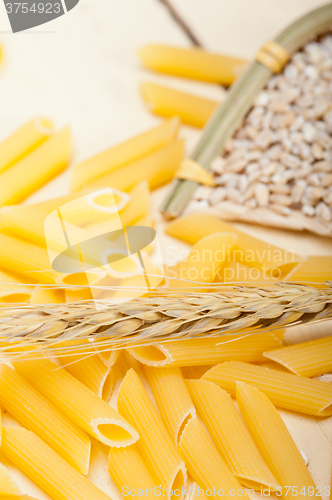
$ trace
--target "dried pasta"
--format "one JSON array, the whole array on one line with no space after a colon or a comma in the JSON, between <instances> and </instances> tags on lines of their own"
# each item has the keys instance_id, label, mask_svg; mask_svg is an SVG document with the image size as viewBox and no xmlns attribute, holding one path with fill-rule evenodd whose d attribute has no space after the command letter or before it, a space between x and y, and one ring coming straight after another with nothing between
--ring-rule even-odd
<instances>
[{"instance_id":1,"label":"dried pasta","mask_svg":"<svg viewBox=\"0 0 332 500\"><path fill-rule=\"evenodd\" d=\"M16 483L10 474L7 468L1 463L0 464L0 495L2 499L4 495L5 496L9 496L11 498L15 495L19 496L21 493L19 486Z\"/></svg>"},{"instance_id":2,"label":"dried pasta","mask_svg":"<svg viewBox=\"0 0 332 500\"><path fill-rule=\"evenodd\" d=\"M28 302L31 298L33 292L30 287L26 286L22 286L22 284L19 280L8 274L0 271L0 303L17 303Z\"/></svg>"},{"instance_id":3,"label":"dried pasta","mask_svg":"<svg viewBox=\"0 0 332 500\"><path fill-rule=\"evenodd\" d=\"M263 368L245 363L233 361L217 365L203 375L202 379L215 383L235 397L236 389L236 381L242 381L252 385L263 392L271 401L275 406L311 415L323 417L332 415L332 386L328 383L309 379L288 373L284 373L276 370Z\"/></svg>"}]
</instances>

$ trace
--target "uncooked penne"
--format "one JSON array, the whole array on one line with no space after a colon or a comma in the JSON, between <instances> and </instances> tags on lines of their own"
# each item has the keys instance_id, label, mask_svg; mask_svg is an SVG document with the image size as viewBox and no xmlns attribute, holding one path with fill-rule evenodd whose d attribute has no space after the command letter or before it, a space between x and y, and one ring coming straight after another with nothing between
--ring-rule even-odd
<instances>
[{"instance_id":1,"label":"uncooked penne","mask_svg":"<svg viewBox=\"0 0 332 500\"><path fill-rule=\"evenodd\" d=\"M46 304L65 303L65 291L60 289L54 288L50 288L40 287L36 286L31 295L30 303L43 305Z\"/></svg>"},{"instance_id":2,"label":"uncooked penne","mask_svg":"<svg viewBox=\"0 0 332 500\"><path fill-rule=\"evenodd\" d=\"M131 365L129 360L130 356L125 350L121 350L118 358L112 368L116 381L121 380L125 377L126 373L131 369Z\"/></svg>"},{"instance_id":3,"label":"uncooked penne","mask_svg":"<svg viewBox=\"0 0 332 500\"><path fill-rule=\"evenodd\" d=\"M57 276L56 272L52 270L51 265L47 251L45 249L24 241L4 234L0 232L0 265L5 271L17 273L23 276L24 280L28 280L31 282L36 281L49 284L54 284Z\"/></svg>"},{"instance_id":4,"label":"uncooked penne","mask_svg":"<svg viewBox=\"0 0 332 500\"><path fill-rule=\"evenodd\" d=\"M138 448L148 468L157 484L161 484L167 490L185 487L187 479L185 465L160 417L151 402L142 383L137 374L132 368L127 373L121 385L118 396L118 407L119 413L129 421L138 430L140 437L137 443ZM177 498L181 499L184 494L180 494Z\"/></svg>"},{"instance_id":5,"label":"uncooked penne","mask_svg":"<svg viewBox=\"0 0 332 500\"><path fill-rule=\"evenodd\" d=\"M236 391L237 401L244 419L264 459L278 480L281 486L280 490L285 499L295 496L303 497L316 496L316 486L306 466L302 457L284 423L281 417L269 399L261 392L256 388L238 381Z\"/></svg>"},{"instance_id":6,"label":"uncooked penne","mask_svg":"<svg viewBox=\"0 0 332 500\"><path fill-rule=\"evenodd\" d=\"M19 487L14 480L6 467L1 463L0 464L0 495L2 500L3 496L7 496L7 495L11 497L14 495L20 496L22 492Z\"/></svg>"},{"instance_id":7,"label":"uncooked penne","mask_svg":"<svg viewBox=\"0 0 332 500\"><path fill-rule=\"evenodd\" d=\"M0 183L1 187L0 200L0 206L19 203L45 184L63 171L67 166L70 160L71 150L71 139L69 126L55 134L50 138L44 142L41 146L26 157L22 159L11 167L0 173Z\"/></svg>"},{"instance_id":8,"label":"uncooked penne","mask_svg":"<svg viewBox=\"0 0 332 500\"><path fill-rule=\"evenodd\" d=\"M209 235L198 241L192 248L187 260L179 263L178 268L177 275L174 280L169 273L169 286L178 288L193 287L195 282L204 284L213 282L216 275L229 259L229 255L237 239L236 234L229 232L222 232Z\"/></svg>"},{"instance_id":9,"label":"uncooked penne","mask_svg":"<svg viewBox=\"0 0 332 500\"><path fill-rule=\"evenodd\" d=\"M217 365L203 375L202 379L215 383L235 397L236 389L236 381L242 381L252 385L263 392L271 401L275 406L311 415L323 417L332 416L332 385L328 383L297 376L293 374L280 372L276 370L263 368L245 363L233 361Z\"/></svg>"},{"instance_id":10,"label":"uncooked penne","mask_svg":"<svg viewBox=\"0 0 332 500\"><path fill-rule=\"evenodd\" d=\"M332 280L332 256L309 256L305 261L300 263L294 268L290 272L285 279L286 281L307 283L313 286L323 287L324 282Z\"/></svg>"},{"instance_id":11,"label":"uncooked penne","mask_svg":"<svg viewBox=\"0 0 332 500\"><path fill-rule=\"evenodd\" d=\"M109 455L108 469L109 473L122 495L132 500L135 500L141 491L143 496L148 496L147 490L151 491L150 495L152 496L155 492L154 488L157 486L150 474L139 452L137 445L136 444L123 448L110 448ZM132 491L132 496L130 493Z\"/></svg>"},{"instance_id":12,"label":"uncooked penne","mask_svg":"<svg viewBox=\"0 0 332 500\"><path fill-rule=\"evenodd\" d=\"M111 396L115 381L115 379L111 367L108 367L103 363L98 355L80 354L82 355L69 355L60 357L61 362L67 371L106 402L108 402Z\"/></svg>"},{"instance_id":13,"label":"uncooked penne","mask_svg":"<svg viewBox=\"0 0 332 500\"><path fill-rule=\"evenodd\" d=\"M88 479L83 476L72 467L60 456L32 432L22 428L16 427L4 427L3 442L1 448L2 453L23 473L54 500L91 500L110 500L108 496L91 483Z\"/></svg>"},{"instance_id":14,"label":"uncooked penne","mask_svg":"<svg viewBox=\"0 0 332 500\"><path fill-rule=\"evenodd\" d=\"M107 351L102 351L97 347L98 354L97 354L102 362L106 367L111 367L115 364L118 359L120 355L121 351L120 349L115 349Z\"/></svg>"},{"instance_id":15,"label":"uncooked penne","mask_svg":"<svg viewBox=\"0 0 332 500\"><path fill-rule=\"evenodd\" d=\"M184 140L177 140L131 163L129 163L93 181L86 186L92 190L108 187L115 188L127 192L144 179L148 181L150 190L154 190L171 181L179 167L184 154Z\"/></svg>"},{"instance_id":16,"label":"uncooked penne","mask_svg":"<svg viewBox=\"0 0 332 500\"><path fill-rule=\"evenodd\" d=\"M276 492L279 484L265 463L257 448L253 439L235 407L231 397L228 393L213 383L202 380L187 380L186 384L196 407L218 451L231 471L237 478L240 483L247 488L252 488L261 492L261 486L270 488L270 491Z\"/></svg>"},{"instance_id":17,"label":"uncooked penne","mask_svg":"<svg viewBox=\"0 0 332 500\"><path fill-rule=\"evenodd\" d=\"M264 356L275 362L280 364L295 374L307 377L312 377L330 372L332 371L332 336L324 338L284 347L264 353Z\"/></svg>"},{"instance_id":18,"label":"uncooked penne","mask_svg":"<svg viewBox=\"0 0 332 500\"><path fill-rule=\"evenodd\" d=\"M2 142L0 144L0 172L10 167L15 163L21 160L37 148L52 135L54 127L52 122L46 118L35 118L28 122Z\"/></svg>"},{"instance_id":19,"label":"uncooked penne","mask_svg":"<svg viewBox=\"0 0 332 500\"><path fill-rule=\"evenodd\" d=\"M186 424L190 418L196 418L196 410L185 383L180 368L157 368L145 366L144 372L151 388L163 421L170 435L177 447L183 430Z\"/></svg>"},{"instance_id":20,"label":"uncooked penne","mask_svg":"<svg viewBox=\"0 0 332 500\"><path fill-rule=\"evenodd\" d=\"M6 365L2 364L0 367L0 401L3 407L22 425L26 428L34 432L82 474L87 474L89 470L90 454L91 442L87 435L81 430L65 419L63 415L59 412L17 373Z\"/></svg>"},{"instance_id":21,"label":"uncooked penne","mask_svg":"<svg viewBox=\"0 0 332 500\"><path fill-rule=\"evenodd\" d=\"M59 369L57 365L51 361L47 360L37 360L33 361L19 361L14 363L16 370L73 422L105 445L118 447L130 445L137 441L139 436L136 430L120 415L110 406L84 385L63 369Z\"/></svg>"},{"instance_id":22,"label":"uncooked penne","mask_svg":"<svg viewBox=\"0 0 332 500\"><path fill-rule=\"evenodd\" d=\"M250 267L256 267L264 271L276 269L286 265L294 266L303 259L296 255L292 251L288 251L267 243L237 229L232 225L223 221L214 215L202 214L196 214L177 218L166 226L166 234L182 240L193 245L202 238L211 234L219 232L228 232L235 233L238 239L231 254L233 260L239 261Z\"/></svg>"},{"instance_id":23,"label":"uncooked penne","mask_svg":"<svg viewBox=\"0 0 332 500\"><path fill-rule=\"evenodd\" d=\"M170 120L165 121L160 125L104 152L83 162L75 166L73 170L71 189L75 191L79 190L96 179L137 160L145 156L175 140L179 129L180 123L179 119L175 117Z\"/></svg>"},{"instance_id":24,"label":"uncooked penne","mask_svg":"<svg viewBox=\"0 0 332 500\"><path fill-rule=\"evenodd\" d=\"M142 363L151 366L191 366L209 364L211 365L230 360L234 360L252 362L263 362L265 358L263 354L269 346L281 347L282 344L276 334L268 331L267 333L257 333L242 335L230 335L214 336L202 338L195 338L180 340L173 340L168 342L151 344L144 347L135 347L128 349L131 354Z\"/></svg>"},{"instance_id":25,"label":"uncooked penne","mask_svg":"<svg viewBox=\"0 0 332 500\"><path fill-rule=\"evenodd\" d=\"M31 287L25 286L17 279L11 275L0 271L0 303L19 303L28 302L31 298L33 292Z\"/></svg>"},{"instance_id":26,"label":"uncooked penne","mask_svg":"<svg viewBox=\"0 0 332 500\"><path fill-rule=\"evenodd\" d=\"M194 481L201 485L206 490L212 490L215 497L220 498L232 496L237 497L238 489L243 493L242 489L238 481L230 471L219 454L215 446L201 424L197 419L190 419L181 435L179 449L188 469L188 471Z\"/></svg>"},{"instance_id":27,"label":"uncooked penne","mask_svg":"<svg viewBox=\"0 0 332 500\"><path fill-rule=\"evenodd\" d=\"M206 51L199 48L183 48L164 45L151 44L143 47L139 50L139 56L144 65L148 68L172 75L217 83L224 85L230 85L245 67L246 61L242 59Z\"/></svg>"},{"instance_id":28,"label":"uncooked penne","mask_svg":"<svg viewBox=\"0 0 332 500\"><path fill-rule=\"evenodd\" d=\"M181 123L197 127L202 128L211 116L218 106L218 102L191 94L183 92L164 86L159 85L152 83L145 82L140 84L140 89L142 96L150 111L159 115L167 117L171 117L175 115L179 116Z\"/></svg>"}]
</instances>

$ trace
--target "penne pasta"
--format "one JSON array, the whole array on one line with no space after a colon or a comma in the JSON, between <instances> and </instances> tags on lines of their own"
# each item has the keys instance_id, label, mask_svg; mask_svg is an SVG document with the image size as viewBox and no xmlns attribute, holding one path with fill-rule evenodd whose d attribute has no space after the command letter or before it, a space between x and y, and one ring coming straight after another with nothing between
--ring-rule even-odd
<instances>
[{"instance_id":1,"label":"penne pasta","mask_svg":"<svg viewBox=\"0 0 332 500\"><path fill-rule=\"evenodd\" d=\"M229 86L242 71L246 64L246 60L214 53L208 52L199 48L184 48L162 45L150 44L140 49L138 54L144 65L148 68L172 75L223 84Z\"/></svg>"},{"instance_id":2,"label":"penne pasta","mask_svg":"<svg viewBox=\"0 0 332 500\"><path fill-rule=\"evenodd\" d=\"M332 336L324 338L284 347L263 353L265 357L283 366L295 374L307 377L312 377L332 371Z\"/></svg>"},{"instance_id":3,"label":"penne pasta","mask_svg":"<svg viewBox=\"0 0 332 500\"><path fill-rule=\"evenodd\" d=\"M190 419L181 435L179 449L188 469L188 471L193 480L202 486L206 491L210 490L214 492L214 496L220 498L232 496L236 497L239 490L243 493L241 486L237 480L227 467L202 425L197 419Z\"/></svg>"},{"instance_id":4,"label":"penne pasta","mask_svg":"<svg viewBox=\"0 0 332 500\"><path fill-rule=\"evenodd\" d=\"M108 469L109 473L122 495L133 500L138 496L148 496L148 494L153 495L156 484L152 478L139 452L136 444L123 448L110 448L109 455ZM132 490L133 495L129 494ZM151 490L151 494L147 492Z\"/></svg>"},{"instance_id":5,"label":"penne pasta","mask_svg":"<svg viewBox=\"0 0 332 500\"><path fill-rule=\"evenodd\" d=\"M72 421L88 433L104 444L117 447L125 446L135 443L139 436L135 429L120 415L112 408L84 385L63 369L58 369L57 365L51 361L47 360L36 360L34 361L19 361L14 363L15 369L52 403Z\"/></svg>"},{"instance_id":6,"label":"penne pasta","mask_svg":"<svg viewBox=\"0 0 332 500\"><path fill-rule=\"evenodd\" d=\"M33 208L48 215L58 208L77 199L78 195L77 191L67 195L55 198L45 200L38 203L31 204L24 206ZM79 196L83 196L84 194L88 194L92 192L92 190L86 189L80 192Z\"/></svg>"},{"instance_id":7,"label":"penne pasta","mask_svg":"<svg viewBox=\"0 0 332 500\"><path fill-rule=\"evenodd\" d=\"M310 496L310 487L314 493L316 490L316 486L310 475L302 457L296 446L281 417L269 399L261 392L256 388L239 381L236 390L237 401L241 410L244 419L264 459L280 483L282 494L285 499L295 496L306 497ZM293 492L293 486L297 492Z\"/></svg>"},{"instance_id":8,"label":"penne pasta","mask_svg":"<svg viewBox=\"0 0 332 500\"><path fill-rule=\"evenodd\" d=\"M20 303L27 302L31 299L32 293L31 287L25 286L16 278L11 275L4 273L0 270L0 304L7 303Z\"/></svg>"},{"instance_id":9,"label":"penne pasta","mask_svg":"<svg viewBox=\"0 0 332 500\"><path fill-rule=\"evenodd\" d=\"M292 374L280 372L276 370L262 368L246 363L232 361L217 365L203 375L202 380L206 380L216 384L234 396L236 391L236 381L242 381L252 385L264 393L271 401L275 406L315 416L324 417L332 415L332 386L328 383L309 379Z\"/></svg>"},{"instance_id":10,"label":"penne pasta","mask_svg":"<svg viewBox=\"0 0 332 500\"><path fill-rule=\"evenodd\" d=\"M187 422L192 418L196 418L196 411L183 378L180 368L157 368L145 366L144 372L151 388L163 421L170 435L177 446L179 445L179 440Z\"/></svg>"},{"instance_id":11,"label":"penne pasta","mask_svg":"<svg viewBox=\"0 0 332 500\"><path fill-rule=\"evenodd\" d=\"M57 276L57 273L51 269L51 265L47 251L44 249L27 242L5 235L0 232L0 265L5 271L12 272L22 275L24 279L31 282L36 281L43 283L54 284Z\"/></svg>"},{"instance_id":12,"label":"penne pasta","mask_svg":"<svg viewBox=\"0 0 332 500\"><path fill-rule=\"evenodd\" d=\"M293 267L301 261L302 259L291 251L287 251L258 239L237 229L232 225L223 221L216 216L205 214L196 214L177 218L166 226L166 234L182 240L193 245L202 238L211 234L222 232L230 232L236 234L238 238L231 255L230 261L235 260L241 262L247 266L252 267L256 267L261 270L270 272L278 269L282 266L288 265ZM280 276L285 274L286 269L283 269ZM289 267L286 272L289 272Z\"/></svg>"},{"instance_id":13,"label":"penne pasta","mask_svg":"<svg viewBox=\"0 0 332 500\"><path fill-rule=\"evenodd\" d=\"M120 349L117 350L101 351L97 347L96 349L98 352L98 356L102 362L106 367L113 367L113 366L117 361L121 353Z\"/></svg>"},{"instance_id":14,"label":"penne pasta","mask_svg":"<svg viewBox=\"0 0 332 500\"><path fill-rule=\"evenodd\" d=\"M36 149L52 135L54 127L52 121L46 118L35 118L28 122L2 142L0 144L0 172L10 167L27 156Z\"/></svg>"},{"instance_id":15,"label":"penne pasta","mask_svg":"<svg viewBox=\"0 0 332 500\"><path fill-rule=\"evenodd\" d=\"M128 349L131 354L142 363L151 366L198 366L206 364L216 364L230 360L253 362L265 361L263 354L269 346L281 347L282 343L275 333L265 332L241 336L237 335L232 335L214 336L202 338L196 338L180 340L173 340L169 342L148 345L144 347L135 347Z\"/></svg>"},{"instance_id":16,"label":"penne pasta","mask_svg":"<svg viewBox=\"0 0 332 500\"><path fill-rule=\"evenodd\" d=\"M140 85L141 94L149 109L152 112L165 117L179 116L181 123L197 127L202 128L211 116L218 106L218 102L176 90L165 86L145 82Z\"/></svg>"},{"instance_id":17,"label":"penne pasta","mask_svg":"<svg viewBox=\"0 0 332 500\"><path fill-rule=\"evenodd\" d=\"M0 464L0 495L2 500L3 496L7 496L11 498L15 495L16 496L20 496L22 492L21 493L20 489L14 480L11 476L7 468L1 463Z\"/></svg>"},{"instance_id":18,"label":"penne pasta","mask_svg":"<svg viewBox=\"0 0 332 500\"><path fill-rule=\"evenodd\" d=\"M205 237L198 241L192 248L187 260L182 262L178 266L177 279L174 279L169 276L169 285L172 287L182 288L193 287L195 283L212 283L216 275L229 259L229 255L237 239L236 234L224 232L222 233L216 233Z\"/></svg>"},{"instance_id":19,"label":"penne pasta","mask_svg":"<svg viewBox=\"0 0 332 500\"><path fill-rule=\"evenodd\" d=\"M6 365L2 364L0 368L0 401L3 407L22 425L26 428L34 432L39 436L77 470L82 474L87 474L89 470L90 452L91 444L87 435L82 431L64 418L65 417L52 406L29 384L17 373Z\"/></svg>"},{"instance_id":20,"label":"penne pasta","mask_svg":"<svg viewBox=\"0 0 332 500\"><path fill-rule=\"evenodd\" d=\"M35 288L31 295L30 303L43 305L45 304L66 303L65 295L65 291L60 289L52 288L39 287L35 287Z\"/></svg>"},{"instance_id":21,"label":"penne pasta","mask_svg":"<svg viewBox=\"0 0 332 500\"><path fill-rule=\"evenodd\" d=\"M188 380L186 383L190 394L199 413L219 453L231 471L242 485L247 488L252 488L260 492L262 487L269 487L271 492L276 492L279 484L265 463L257 448L253 439L235 407L234 403L228 393L212 383L201 380Z\"/></svg>"},{"instance_id":22,"label":"penne pasta","mask_svg":"<svg viewBox=\"0 0 332 500\"><path fill-rule=\"evenodd\" d=\"M0 206L19 203L37 190L64 170L67 166L70 160L71 150L71 139L69 126L55 134L45 142L37 149L8 169L0 173L0 184L2 188L0 195Z\"/></svg>"},{"instance_id":23,"label":"penne pasta","mask_svg":"<svg viewBox=\"0 0 332 500\"><path fill-rule=\"evenodd\" d=\"M199 379L213 366L209 365L199 365L197 366L185 366L181 367L181 371L184 378L184 379L188 379L193 380Z\"/></svg>"},{"instance_id":24,"label":"penne pasta","mask_svg":"<svg viewBox=\"0 0 332 500\"><path fill-rule=\"evenodd\" d=\"M120 351L119 350L119 355L115 363L112 368L112 370L114 374L116 380L122 380L125 376L127 372L131 369L131 365L129 359L130 357L128 353L124 350Z\"/></svg>"},{"instance_id":25,"label":"penne pasta","mask_svg":"<svg viewBox=\"0 0 332 500\"><path fill-rule=\"evenodd\" d=\"M323 286L324 282L332 280L332 256L310 256L303 262L302 262L289 273L285 279L288 281L297 282L307 283L313 286L317 285L319 287Z\"/></svg>"},{"instance_id":26,"label":"penne pasta","mask_svg":"<svg viewBox=\"0 0 332 500\"><path fill-rule=\"evenodd\" d=\"M137 428L140 438L137 442L137 446L154 480L157 484L161 484L167 490L181 489L186 486L186 471L185 466L179 454L160 417L157 413L149 398L143 385L135 371L131 368L127 373L121 385L118 396L118 409L120 414L128 420L131 424ZM178 496L181 500L183 493ZM169 493L166 497L170 498Z\"/></svg>"},{"instance_id":27,"label":"penne pasta","mask_svg":"<svg viewBox=\"0 0 332 500\"><path fill-rule=\"evenodd\" d=\"M132 163L175 140L179 129L180 123L179 118L175 117L170 120L165 121L160 125L104 152L83 162L75 166L73 171L71 187L72 191L80 190L93 181L107 174L128 164Z\"/></svg>"},{"instance_id":28,"label":"penne pasta","mask_svg":"<svg viewBox=\"0 0 332 500\"><path fill-rule=\"evenodd\" d=\"M115 379L111 367L107 367L101 360L97 354L94 355L85 354L81 355L69 355L60 357L60 361L68 372L101 398L105 401L108 402L111 396L115 381Z\"/></svg>"},{"instance_id":29,"label":"penne pasta","mask_svg":"<svg viewBox=\"0 0 332 500\"><path fill-rule=\"evenodd\" d=\"M91 500L109 500L109 497L100 490L72 467L60 456L54 451L37 436L33 433L25 429L16 427L5 427L1 450L6 457L22 472L54 500Z\"/></svg>"},{"instance_id":30,"label":"penne pasta","mask_svg":"<svg viewBox=\"0 0 332 500\"><path fill-rule=\"evenodd\" d=\"M184 154L184 144L183 139L167 144L167 145L131 163L129 163L89 183L87 187L92 190L108 187L115 188L127 192L144 179L148 182L150 190L154 190L171 181L179 167Z\"/></svg>"}]
</instances>

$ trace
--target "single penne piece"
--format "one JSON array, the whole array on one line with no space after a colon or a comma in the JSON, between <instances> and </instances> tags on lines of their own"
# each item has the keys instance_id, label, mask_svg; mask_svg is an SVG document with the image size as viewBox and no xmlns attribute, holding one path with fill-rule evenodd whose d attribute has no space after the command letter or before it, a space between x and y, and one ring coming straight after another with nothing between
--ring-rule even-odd
<instances>
[{"instance_id":1,"label":"single penne piece","mask_svg":"<svg viewBox=\"0 0 332 500\"><path fill-rule=\"evenodd\" d=\"M2 142L0 144L0 172L10 167L15 163L21 160L35 150L53 134L54 127L52 121L46 118L35 118L24 125Z\"/></svg>"},{"instance_id":2,"label":"single penne piece","mask_svg":"<svg viewBox=\"0 0 332 500\"><path fill-rule=\"evenodd\" d=\"M169 286L179 288L193 287L194 283L201 284L212 283L216 275L229 259L229 255L238 237L233 233L223 232L209 235L198 241L192 248L187 260L180 263L178 267L177 279L173 279L169 277Z\"/></svg>"},{"instance_id":3,"label":"single penne piece","mask_svg":"<svg viewBox=\"0 0 332 500\"><path fill-rule=\"evenodd\" d=\"M240 484L230 471L218 452L210 437L204 429L202 424L196 419L190 419L181 435L179 449L188 469L188 471L193 480L199 484L206 490L211 489L217 498L222 498L225 496L237 496L238 489L243 492Z\"/></svg>"},{"instance_id":4,"label":"single penne piece","mask_svg":"<svg viewBox=\"0 0 332 500\"><path fill-rule=\"evenodd\" d=\"M185 488L187 479L185 465L160 417L151 402L142 383L134 369L130 369L123 380L118 395L118 407L119 413L129 421L138 431L140 437L137 442L137 446L154 480L157 484L161 484L166 490L172 489L172 490ZM184 494L180 494L178 498L181 499ZM170 498L169 493L166 497Z\"/></svg>"},{"instance_id":5,"label":"single penne piece","mask_svg":"<svg viewBox=\"0 0 332 500\"><path fill-rule=\"evenodd\" d=\"M234 361L230 361L217 365L203 375L202 379L215 383L235 397L236 389L236 382L241 381L254 386L265 394L275 406L311 415L323 417L332 416L332 385L326 382L304 378L290 373L285 373L275 370L263 368L246 363Z\"/></svg>"},{"instance_id":6,"label":"single penne piece","mask_svg":"<svg viewBox=\"0 0 332 500\"><path fill-rule=\"evenodd\" d=\"M20 496L22 493L19 487L14 480L10 474L7 468L1 463L0 464L0 493L1 499L5 496L9 496L11 499L13 495Z\"/></svg>"},{"instance_id":7,"label":"single penne piece","mask_svg":"<svg viewBox=\"0 0 332 500\"><path fill-rule=\"evenodd\" d=\"M150 190L154 190L171 181L179 167L184 154L184 140L177 140L153 152L148 155L111 172L93 181L86 186L92 190L109 187L115 188L127 192L144 179L148 182Z\"/></svg>"},{"instance_id":8,"label":"single penne piece","mask_svg":"<svg viewBox=\"0 0 332 500\"><path fill-rule=\"evenodd\" d=\"M19 303L28 302L31 298L33 292L31 287L25 286L15 277L9 274L0 271L0 303Z\"/></svg>"},{"instance_id":9,"label":"single penne piece","mask_svg":"<svg viewBox=\"0 0 332 500\"><path fill-rule=\"evenodd\" d=\"M0 195L0 206L19 203L25 199L65 169L70 161L71 149L71 138L69 126L60 131L47 140L37 149L8 169L0 173L0 183L2 187Z\"/></svg>"},{"instance_id":10,"label":"single penne piece","mask_svg":"<svg viewBox=\"0 0 332 500\"><path fill-rule=\"evenodd\" d=\"M37 203L26 205L24 206L33 208L48 215L58 208L68 203L77 199L79 193L75 192L67 195L55 198L48 199ZM92 191L88 189L80 191L79 196L83 196L84 194L88 194Z\"/></svg>"},{"instance_id":11,"label":"single penne piece","mask_svg":"<svg viewBox=\"0 0 332 500\"><path fill-rule=\"evenodd\" d=\"M276 492L279 486L278 482L265 463L257 448L253 439L235 407L231 397L228 393L212 383L202 380L186 380L187 387L197 409L218 451L231 471L237 478L240 483L247 488L252 488L261 492L261 486L270 488L270 491Z\"/></svg>"},{"instance_id":12,"label":"single penne piece","mask_svg":"<svg viewBox=\"0 0 332 500\"><path fill-rule=\"evenodd\" d=\"M135 444L124 448L110 448L109 454L108 469L110 475L122 495L133 500L139 495L139 491L143 492L142 496L147 496L147 490L151 490L151 497L155 491L154 489L157 485L151 476L139 452L137 445ZM135 492L131 496L130 491Z\"/></svg>"},{"instance_id":13,"label":"single penne piece","mask_svg":"<svg viewBox=\"0 0 332 500\"><path fill-rule=\"evenodd\" d=\"M51 288L39 287L37 285L31 295L30 303L43 305L46 304L64 303L66 302L64 290L59 289L55 288Z\"/></svg>"},{"instance_id":14,"label":"single penne piece","mask_svg":"<svg viewBox=\"0 0 332 500\"><path fill-rule=\"evenodd\" d=\"M71 189L73 191L81 190L82 188L96 179L137 160L143 157L175 140L179 129L180 123L179 118L175 117L158 126L110 149L75 166L73 170Z\"/></svg>"},{"instance_id":15,"label":"single penne piece","mask_svg":"<svg viewBox=\"0 0 332 500\"><path fill-rule=\"evenodd\" d=\"M111 367L107 367L96 353L95 355L84 354L82 355L69 355L60 357L61 362L67 371L106 402L108 402L111 396L115 381L115 379Z\"/></svg>"},{"instance_id":16,"label":"single penne piece","mask_svg":"<svg viewBox=\"0 0 332 500\"><path fill-rule=\"evenodd\" d=\"M285 499L295 496L305 497L312 496L307 488L312 488L312 493L316 492L316 486L305 464L303 459L279 413L268 398L256 388L239 381L236 388L236 395L239 406L244 419L264 459L279 482L281 486L280 491ZM296 492L292 493L294 487Z\"/></svg>"},{"instance_id":17,"label":"single penne piece","mask_svg":"<svg viewBox=\"0 0 332 500\"><path fill-rule=\"evenodd\" d=\"M322 287L326 281L332 281L332 256L309 256L305 261L300 263L294 268L290 272L285 279L286 281L306 283L310 284L311 286L315 286Z\"/></svg>"},{"instance_id":18,"label":"single penne piece","mask_svg":"<svg viewBox=\"0 0 332 500\"><path fill-rule=\"evenodd\" d=\"M208 370L212 368L213 365L199 365L197 366L185 366L181 367L181 371L184 378L185 379L193 380L200 379Z\"/></svg>"},{"instance_id":19,"label":"single penne piece","mask_svg":"<svg viewBox=\"0 0 332 500\"><path fill-rule=\"evenodd\" d=\"M332 336L289 346L288 346L263 353L265 357L285 367L293 373L306 377L312 377L330 372L332 371Z\"/></svg>"},{"instance_id":20,"label":"single penne piece","mask_svg":"<svg viewBox=\"0 0 332 500\"><path fill-rule=\"evenodd\" d=\"M86 475L89 470L90 454L91 442L87 435L81 430L65 419L63 415L58 411L45 399L28 383L17 373L6 365L2 364L0 368L0 401L2 406L22 425L29 430L33 431L39 436L77 470L82 474Z\"/></svg>"},{"instance_id":21,"label":"single penne piece","mask_svg":"<svg viewBox=\"0 0 332 500\"><path fill-rule=\"evenodd\" d=\"M104 444L117 447L126 446L134 443L139 437L137 431L120 415L104 401L64 369L60 369L56 364L48 360L37 360L33 361L19 361L14 363L15 369L35 387L40 392L72 421L88 433Z\"/></svg>"},{"instance_id":22,"label":"single penne piece","mask_svg":"<svg viewBox=\"0 0 332 500\"><path fill-rule=\"evenodd\" d=\"M171 341L163 343L155 343L142 347L134 347L128 349L131 354L142 363L151 366L159 367L160 366L197 366L207 364L216 364L230 360L253 362L265 361L263 354L268 346L282 347L282 344L278 337L272 332L265 332L244 335L229 335L205 337Z\"/></svg>"},{"instance_id":23,"label":"single penne piece","mask_svg":"<svg viewBox=\"0 0 332 500\"><path fill-rule=\"evenodd\" d=\"M218 106L218 102L183 92L164 86L159 85L152 83L145 82L140 84L140 89L142 96L150 111L159 115L166 117L179 116L181 123L197 127L202 128L211 116Z\"/></svg>"},{"instance_id":24,"label":"single penne piece","mask_svg":"<svg viewBox=\"0 0 332 500\"><path fill-rule=\"evenodd\" d=\"M247 62L242 59L209 52L198 48L184 48L162 45L151 44L145 46L139 50L138 55L145 66L151 69L176 76L178 76L216 83L219 83L226 86L230 85L246 66Z\"/></svg>"},{"instance_id":25,"label":"single penne piece","mask_svg":"<svg viewBox=\"0 0 332 500\"><path fill-rule=\"evenodd\" d=\"M56 272L52 270L48 254L45 249L19 239L0 233L0 265L5 271L17 273L23 276L25 280L37 281L43 283L54 284L57 276Z\"/></svg>"},{"instance_id":26,"label":"single penne piece","mask_svg":"<svg viewBox=\"0 0 332 500\"><path fill-rule=\"evenodd\" d=\"M231 253L232 258L230 260L236 260L250 267L256 267L264 271L278 269L282 266L287 265L295 265L302 260L299 256L295 255L293 251L288 251L267 243L237 229L232 225L223 221L214 215L204 214L193 214L176 219L168 224L166 228L166 234L182 240L193 245L202 238L211 234L219 232L230 232L236 234L238 238Z\"/></svg>"},{"instance_id":27,"label":"single penne piece","mask_svg":"<svg viewBox=\"0 0 332 500\"><path fill-rule=\"evenodd\" d=\"M177 446L179 445L179 440L187 422L192 418L196 418L196 410L185 383L180 368L156 368L144 365L144 372L151 388L163 421L170 435Z\"/></svg>"},{"instance_id":28,"label":"single penne piece","mask_svg":"<svg viewBox=\"0 0 332 500\"><path fill-rule=\"evenodd\" d=\"M72 467L59 455L54 451L37 436L32 432L22 428L16 427L5 427L1 451L17 468L54 500L91 500L110 500L108 496L91 483L88 479L83 476Z\"/></svg>"},{"instance_id":29,"label":"single penne piece","mask_svg":"<svg viewBox=\"0 0 332 500\"><path fill-rule=\"evenodd\" d=\"M101 351L97 346L96 350L98 351L97 355L105 366L108 367L112 367L117 361L121 353L121 349L116 349Z\"/></svg>"}]
</instances>

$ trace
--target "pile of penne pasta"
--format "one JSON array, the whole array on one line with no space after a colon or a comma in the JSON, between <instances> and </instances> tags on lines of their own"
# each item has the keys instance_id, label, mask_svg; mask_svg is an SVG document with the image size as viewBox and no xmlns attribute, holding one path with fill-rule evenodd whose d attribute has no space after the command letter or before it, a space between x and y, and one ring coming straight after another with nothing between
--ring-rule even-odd
<instances>
[{"instance_id":1,"label":"pile of penne pasta","mask_svg":"<svg viewBox=\"0 0 332 500\"><path fill-rule=\"evenodd\" d=\"M175 341L90 356L74 355L68 351L54 361L41 356L34 360L17 360L0 366L0 405L11 416L10 424L2 425L0 455L0 495L14 499L22 493L7 465L14 465L54 500L105 500L109 497L88 479L91 447L97 439L108 453L108 473L122 496L133 499L137 496L160 496L192 499L200 496L235 497L255 495L291 497L328 496L328 489L315 484L302 457L286 427L276 407L317 417L332 416L332 384L311 378L332 371L332 337L290 346L283 346L283 331L273 331L242 337L231 335L201 339ZM236 398L239 410L231 398Z\"/></svg>"}]
</instances>

